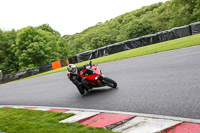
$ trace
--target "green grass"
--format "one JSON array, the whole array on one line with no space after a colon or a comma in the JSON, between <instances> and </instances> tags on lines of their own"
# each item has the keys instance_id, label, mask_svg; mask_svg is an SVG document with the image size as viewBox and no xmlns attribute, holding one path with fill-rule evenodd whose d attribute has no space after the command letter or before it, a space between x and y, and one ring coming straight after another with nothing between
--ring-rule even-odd
<instances>
[{"instance_id":1,"label":"green grass","mask_svg":"<svg viewBox=\"0 0 200 133\"><path fill-rule=\"evenodd\" d=\"M60 113L48 111L30 110L22 109L4 108L0 108L0 130L7 133L109 133L113 132L111 130L107 130L100 128L95 128L82 125L78 123L72 123L74 124L68 123L60 123L58 122L69 117L73 115L74 114L68 113Z\"/></svg>"},{"instance_id":2,"label":"green grass","mask_svg":"<svg viewBox=\"0 0 200 133\"><path fill-rule=\"evenodd\" d=\"M108 62L120 60L140 56L157 53L160 52L172 50L177 49L194 46L196 45L200 45L200 34L195 34L197 35L188 36L186 37L173 40L160 43L155 44L142 47L125 51L110 55L95 59L91 60L93 61L93 64L100 64ZM26 78L25 79L33 78L36 77L46 75L63 71L66 71L67 69L67 67L64 67L62 68L50 71L36 75ZM77 63L76 66L81 66L90 62L88 61L84 61L86 62Z\"/></svg>"}]
</instances>

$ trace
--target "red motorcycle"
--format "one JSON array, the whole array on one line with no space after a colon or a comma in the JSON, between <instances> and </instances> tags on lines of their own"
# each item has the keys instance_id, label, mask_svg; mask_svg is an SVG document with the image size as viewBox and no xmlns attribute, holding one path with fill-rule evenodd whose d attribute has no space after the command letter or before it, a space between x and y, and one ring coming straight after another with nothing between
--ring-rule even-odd
<instances>
[{"instance_id":1,"label":"red motorcycle","mask_svg":"<svg viewBox=\"0 0 200 133\"><path fill-rule=\"evenodd\" d=\"M108 86L112 88L116 88L117 87L117 83L113 80L109 78L104 76L101 71L97 66L98 65L92 65L92 61L90 61L89 66L87 66L84 70L80 72L81 82L82 82L84 91L87 92L91 89L93 88L100 87Z\"/></svg>"}]
</instances>

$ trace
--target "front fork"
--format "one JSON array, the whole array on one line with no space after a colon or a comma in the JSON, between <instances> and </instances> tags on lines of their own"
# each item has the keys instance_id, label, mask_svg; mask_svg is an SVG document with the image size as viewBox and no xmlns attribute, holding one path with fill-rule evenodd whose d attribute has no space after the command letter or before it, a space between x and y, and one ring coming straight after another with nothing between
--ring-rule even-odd
<instances>
[{"instance_id":1,"label":"front fork","mask_svg":"<svg viewBox=\"0 0 200 133\"><path fill-rule=\"evenodd\" d=\"M101 84L104 85L108 85L106 84L108 83L103 80L104 76L105 75L101 75L99 79Z\"/></svg>"}]
</instances>

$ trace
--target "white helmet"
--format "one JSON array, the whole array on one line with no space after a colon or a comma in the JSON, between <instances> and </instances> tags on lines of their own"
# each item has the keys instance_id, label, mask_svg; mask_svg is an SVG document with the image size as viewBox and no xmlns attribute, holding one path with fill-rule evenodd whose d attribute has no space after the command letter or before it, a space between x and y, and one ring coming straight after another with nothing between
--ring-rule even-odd
<instances>
[{"instance_id":1,"label":"white helmet","mask_svg":"<svg viewBox=\"0 0 200 133\"><path fill-rule=\"evenodd\" d=\"M73 64L69 64L67 68L67 70L71 73L76 73L77 70L75 65Z\"/></svg>"}]
</instances>

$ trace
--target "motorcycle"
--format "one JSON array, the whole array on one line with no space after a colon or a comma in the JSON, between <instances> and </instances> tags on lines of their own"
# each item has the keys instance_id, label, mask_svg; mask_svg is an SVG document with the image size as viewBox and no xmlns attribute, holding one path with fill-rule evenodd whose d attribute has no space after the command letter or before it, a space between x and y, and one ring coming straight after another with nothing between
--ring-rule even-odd
<instances>
[{"instance_id":1,"label":"motorcycle","mask_svg":"<svg viewBox=\"0 0 200 133\"><path fill-rule=\"evenodd\" d=\"M85 94L91 90L93 88L108 86L108 87L115 88L117 87L117 83L112 79L104 76L102 73L102 72L98 67L97 65L93 65L92 62L93 61L90 61L89 66L88 66L83 70L80 72L81 81L83 85L84 93ZM68 77L69 79L69 75L68 73ZM82 92L81 94L83 94Z\"/></svg>"}]
</instances>

